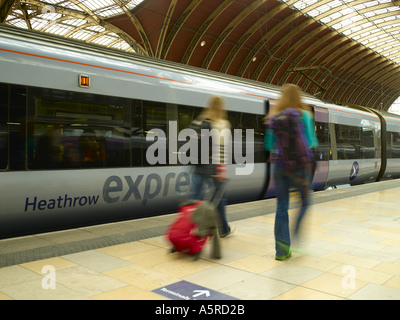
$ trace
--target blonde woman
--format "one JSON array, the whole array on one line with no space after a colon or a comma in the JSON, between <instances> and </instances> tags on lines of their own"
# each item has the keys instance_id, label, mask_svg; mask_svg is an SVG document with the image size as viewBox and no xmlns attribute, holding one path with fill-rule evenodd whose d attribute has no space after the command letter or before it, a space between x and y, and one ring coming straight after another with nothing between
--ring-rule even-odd
<instances>
[{"instance_id":1,"label":"blonde woman","mask_svg":"<svg viewBox=\"0 0 400 320\"><path fill-rule=\"evenodd\" d=\"M265 150L271 151L272 173L275 181L277 198L277 207L274 230L276 243L276 254L275 259L282 261L291 256L290 243L291 245L290 236L288 211L289 203L289 189L291 185L295 186L301 192L302 200L302 205L297 220L295 231L296 237L299 231L300 223L307 209L308 203L308 194L307 190L301 182L305 180L310 182L312 178L312 171L311 173L303 168L296 169L292 175L287 172L280 161L277 152L277 138L270 127L267 126L273 118L275 116L290 108L299 111L304 127L304 133L308 144L308 148L314 148L319 144L315 133L313 116L310 110L301 100L301 90L298 86L291 84L285 84L282 88L281 96L277 103L266 118L267 127L265 135Z\"/></svg>"},{"instance_id":2,"label":"blonde woman","mask_svg":"<svg viewBox=\"0 0 400 320\"><path fill-rule=\"evenodd\" d=\"M227 118L227 112L225 108L225 100L219 96L210 96L207 107L203 110L199 117L203 119L203 121L208 121L210 125L210 129L217 129L219 132L219 144L212 144L212 152L209 152L209 163L207 164L202 163L195 166L194 173L192 178L194 187L191 199L203 199L204 195L202 191L202 186L205 180L209 178L216 178L219 187L225 188L225 186L227 179L227 166L229 157L227 152L230 132L231 125ZM225 212L226 200L225 191L219 203L218 208L221 220L220 237L225 237L233 231L227 221ZM208 151L201 150L204 152L208 152Z\"/></svg>"}]
</instances>

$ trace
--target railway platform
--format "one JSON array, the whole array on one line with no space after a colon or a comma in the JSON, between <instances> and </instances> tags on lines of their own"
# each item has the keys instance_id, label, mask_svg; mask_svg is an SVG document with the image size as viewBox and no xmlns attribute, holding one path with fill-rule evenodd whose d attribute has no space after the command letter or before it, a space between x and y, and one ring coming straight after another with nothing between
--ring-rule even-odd
<instances>
[{"instance_id":1,"label":"railway platform","mask_svg":"<svg viewBox=\"0 0 400 320\"><path fill-rule=\"evenodd\" d=\"M175 218L175 214L1 240L0 245L0 300L163 300L381 300L400 300L400 180L392 180L351 187L339 188L312 193L308 213L304 221L301 241L293 251L292 257L282 262L274 260L274 216L277 199L269 199L248 203L229 205L227 209L228 221L237 228L234 233L220 240L223 257L219 260L211 259L209 243L197 262L179 253L170 253L170 245L164 237L165 230ZM290 207L291 219L297 212L300 198L294 194L291 198ZM160 301L159 313L168 311Z\"/></svg>"}]
</instances>

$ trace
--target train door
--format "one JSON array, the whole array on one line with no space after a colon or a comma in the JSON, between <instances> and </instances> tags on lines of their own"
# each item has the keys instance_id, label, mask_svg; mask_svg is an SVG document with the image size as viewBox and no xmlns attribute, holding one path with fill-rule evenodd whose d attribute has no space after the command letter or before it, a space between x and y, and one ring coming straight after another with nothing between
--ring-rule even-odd
<instances>
[{"instance_id":1,"label":"train door","mask_svg":"<svg viewBox=\"0 0 400 320\"><path fill-rule=\"evenodd\" d=\"M331 150L330 147L329 124L328 125L329 118L328 109L317 107L316 106L312 108L314 110L315 126L315 130L318 141L318 145L314 151L316 162L316 168L313 181L311 187L314 190L318 190L323 189L326 183L328 175L329 169L329 158Z\"/></svg>"},{"instance_id":2,"label":"train door","mask_svg":"<svg viewBox=\"0 0 400 320\"><path fill-rule=\"evenodd\" d=\"M20 171L26 169L27 153L28 148L26 134L26 91L25 87L5 84L0 84L0 171Z\"/></svg>"},{"instance_id":3,"label":"train door","mask_svg":"<svg viewBox=\"0 0 400 320\"><path fill-rule=\"evenodd\" d=\"M275 184L272 178L272 172L270 158L270 151L265 151L266 162L265 169L264 185L262 191L261 198L269 198L275 196ZM269 100L265 100L264 103L264 107L265 113L267 116L270 111L271 106ZM264 130L266 130L266 126L264 126Z\"/></svg>"}]
</instances>

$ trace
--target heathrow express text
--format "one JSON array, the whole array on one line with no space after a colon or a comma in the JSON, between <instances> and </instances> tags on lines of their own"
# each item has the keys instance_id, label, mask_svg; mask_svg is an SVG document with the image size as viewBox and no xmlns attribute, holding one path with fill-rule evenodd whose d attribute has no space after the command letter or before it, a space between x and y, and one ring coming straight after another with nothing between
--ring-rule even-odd
<instances>
[{"instance_id":1,"label":"heathrow express text","mask_svg":"<svg viewBox=\"0 0 400 320\"><path fill-rule=\"evenodd\" d=\"M173 173L175 172L168 172L163 179L158 173L152 173L147 175L127 176L122 177L115 175L109 177L104 181L102 196L104 202L111 204L116 203L120 201L124 202L129 200L140 201L142 206L146 206L149 200L154 199L159 196L166 197L171 191L178 195L187 195L190 190L191 181L190 176L187 172ZM63 194L55 197L44 199L36 196L26 197L24 211L26 212L79 207L93 206L99 203L100 195L71 196L67 194ZM211 179L207 182L207 188L212 186Z\"/></svg>"},{"instance_id":2,"label":"heathrow express text","mask_svg":"<svg viewBox=\"0 0 400 320\"><path fill-rule=\"evenodd\" d=\"M59 208L58 209L70 207L92 205L98 204L97 203L99 196L86 196L70 197L66 193L65 196L59 196L54 199L38 199L36 196L31 199L27 196L25 206L25 211L31 210L33 211L38 210L53 209Z\"/></svg>"}]
</instances>

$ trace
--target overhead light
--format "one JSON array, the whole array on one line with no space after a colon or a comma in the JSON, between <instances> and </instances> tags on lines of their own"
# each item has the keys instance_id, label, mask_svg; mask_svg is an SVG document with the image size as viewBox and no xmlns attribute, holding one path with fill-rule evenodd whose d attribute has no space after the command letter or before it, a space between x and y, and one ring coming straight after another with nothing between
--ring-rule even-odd
<instances>
[{"instance_id":1,"label":"overhead light","mask_svg":"<svg viewBox=\"0 0 400 320\"><path fill-rule=\"evenodd\" d=\"M253 57L252 61L255 62L257 58L255 57Z\"/></svg>"},{"instance_id":2,"label":"overhead light","mask_svg":"<svg viewBox=\"0 0 400 320\"><path fill-rule=\"evenodd\" d=\"M206 42L204 41L202 41L201 44L202 47L205 46Z\"/></svg>"}]
</instances>

